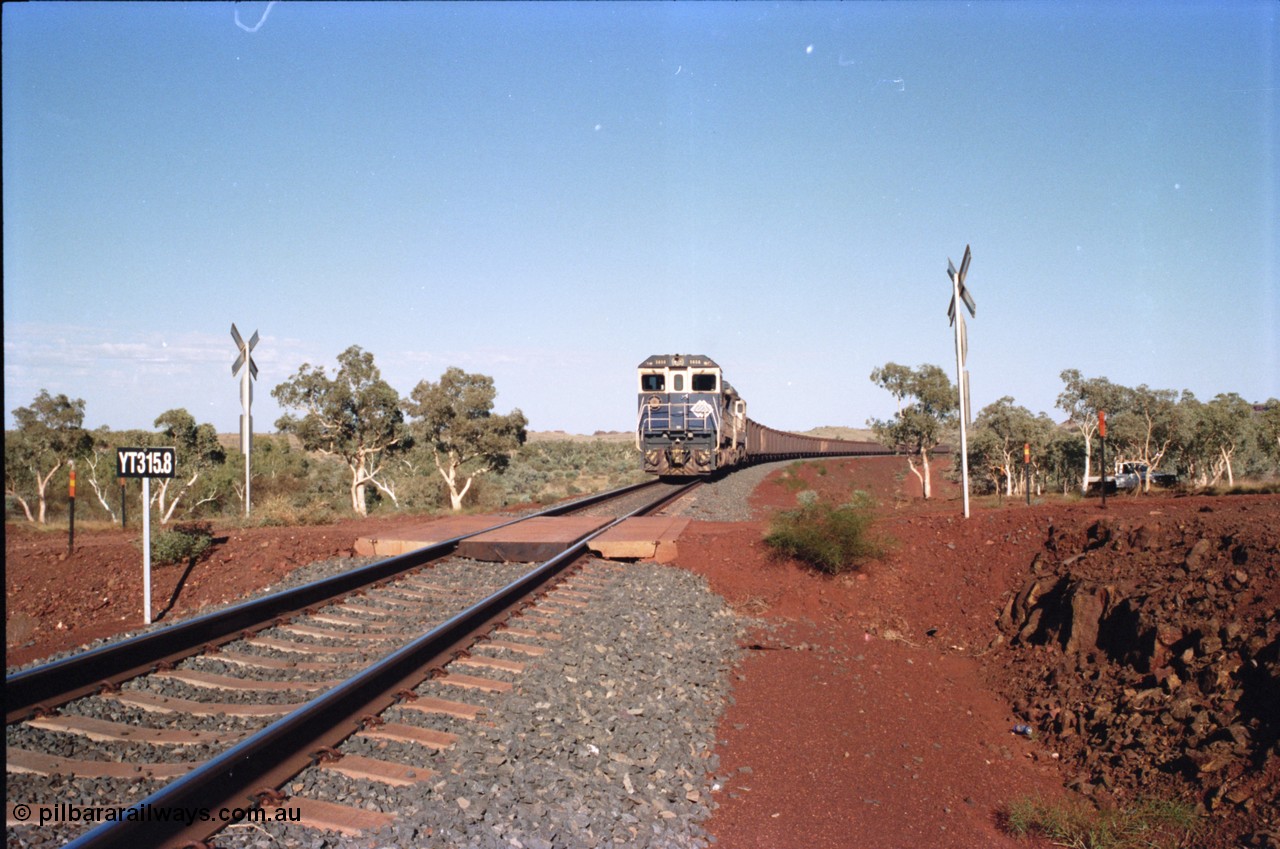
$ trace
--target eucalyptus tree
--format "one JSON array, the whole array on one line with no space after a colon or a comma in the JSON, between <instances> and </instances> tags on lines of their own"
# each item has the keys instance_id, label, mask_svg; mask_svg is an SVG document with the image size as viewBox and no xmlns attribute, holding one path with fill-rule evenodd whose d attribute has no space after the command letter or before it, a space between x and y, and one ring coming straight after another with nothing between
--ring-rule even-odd
<instances>
[{"instance_id":1,"label":"eucalyptus tree","mask_svg":"<svg viewBox=\"0 0 1280 849\"><path fill-rule=\"evenodd\" d=\"M982 409L975 419L974 437L970 445L970 462L986 469L998 487L1003 482L1007 497L1022 491L1024 477L1020 469L1023 464L1024 446L1031 445L1033 461L1037 466L1049 443L1054 429L1053 423L1045 415L1035 416L1027 408L1015 405L1013 397L1005 396Z\"/></svg>"},{"instance_id":2,"label":"eucalyptus tree","mask_svg":"<svg viewBox=\"0 0 1280 849\"><path fill-rule=\"evenodd\" d=\"M121 445L118 436L105 425L90 433L90 442L84 457L84 465L88 472L81 476L84 481L88 483L101 507L113 523L117 521L116 512L108 495L108 489L116 478L116 448Z\"/></svg>"},{"instance_id":3,"label":"eucalyptus tree","mask_svg":"<svg viewBox=\"0 0 1280 849\"><path fill-rule=\"evenodd\" d=\"M423 450L430 453L433 463L448 488L451 507L455 512L462 508L463 500L478 476L505 470L512 454L527 440L527 419L518 408L505 416L492 413L496 396L493 378L479 374L470 374L457 367L449 367L438 382L421 381L413 389L405 409L413 419L411 426L414 437Z\"/></svg>"},{"instance_id":4,"label":"eucalyptus tree","mask_svg":"<svg viewBox=\"0 0 1280 849\"><path fill-rule=\"evenodd\" d=\"M925 364L915 369L891 362L872 371L870 380L893 395L898 407L895 417L886 421L875 419L867 420L880 442L904 452L911 470L921 482L924 499L931 498L930 454L936 449L943 436L957 421L958 403L956 390L943 369L935 365Z\"/></svg>"},{"instance_id":5,"label":"eucalyptus tree","mask_svg":"<svg viewBox=\"0 0 1280 849\"><path fill-rule=\"evenodd\" d=\"M167 411L155 419L153 425L161 430L154 441L175 447L177 464L175 478L163 478L153 485L152 499L156 504L161 524L167 524L172 518L182 498L191 493L187 513L202 505L217 500L217 484L208 473L226 462L226 453L218 441L216 429L210 423L198 424L193 415L181 407ZM197 484L204 477L203 490L197 490Z\"/></svg>"},{"instance_id":6,"label":"eucalyptus tree","mask_svg":"<svg viewBox=\"0 0 1280 849\"><path fill-rule=\"evenodd\" d=\"M4 477L6 508L6 516L10 502L21 507L27 521L34 524L37 520L32 511L31 501L35 494L36 468L36 452L32 440L20 431L14 431L5 433L4 448Z\"/></svg>"},{"instance_id":7,"label":"eucalyptus tree","mask_svg":"<svg viewBox=\"0 0 1280 849\"><path fill-rule=\"evenodd\" d=\"M1058 396L1056 407L1067 413L1069 425L1081 435L1084 443L1084 464L1080 488L1082 493L1087 490L1091 469L1093 439L1098 433L1098 415L1101 410L1113 415L1119 412L1125 388L1112 383L1104 377L1085 379L1077 369L1063 370L1060 376L1065 385L1063 392Z\"/></svg>"},{"instance_id":8,"label":"eucalyptus tree","mask_svg":"<svg viewBox=\"0 0 1280 849\"><path fill-rule=\"evenodd\" d=\"M13 435L5 434L5 496L13 498L23 507L28 522L34 520L27 499L33 488L38 503L36 521L43 525L47 520L48 487L56 472L85 453L91 441L83 426L85 403L82 399L71 399L63 393L53 397L43 388L30 406L17 408L12 412L18 429Z\"/></svg>"},{"instance_id":9,"label":"eucalyptus tree","mask_svg":"<svg viewBox=\"0 0 1280 849\"><path fill-rule=\"evenodd\" d=\"M1142 491L1149 491L1152 476L1173 449L1185 440L1182 411L1179 407L1179 394L1173 390L1154 390L1143 384L1134 389L1121 388L1121 409L1111 420L1109 425L1113 443L1116 447L1116 459L1145 465L1148 471Z\"/></svg>"},{"instance_id":10,"label":"eucalyptus tree","mask_svg":"<svg viewBox=\"0 0 1280 849\"><path fill-rule=\"evenodd\" d=\"M1064 427L1056 426L1051 429L1047 444L1043 450L1043 458L1042 467L1045 471L1046 478L1053 477L1060 485L1063 496L1067 494L1075 484L1078 471L1084 464L1084 442L1077 434Z\"/></svg>"},{"instance_id":11,"label":"eucalyptus tree","mask_svg":"<svg viewBox=\"0 0 1280 849\"><path fill-rule=\"evenodd\" d=\"M304 363L292 377L274 388L270 394L286 409L298 411L299 415L287 414L276 421L278 431L296 434L305 449L338 458L345 463L350 473L350 499L353 510L362 517L368 513L367 489L371 484L398 504L393 484L383 478L384 462L412 445L412 438L405 423L399 394L383 379L371 353L363 351L359 346L351 346L338 356L338 369L331 379L323 367Z\"/></svg>"},{"instance_id":12,"label":"eucalyptus tree","mask_svg":"<svg viewBox=\"0 0 1280 849\"><path fill-rule=\"evenodd\" d=\"M1263 405L1256 418L1256 430L1258 446L1261 452L1270 462L1274 470L1280 471L1280 400L1271 398Z\"/></svg>"},{"instance_id":13,"label":"eucalyptus tree","mask_svg":"<svg viewBox=\"0 0 1280 849\"><path fill-rule=\"evenodd\" d=\"M978 492L999 492L1006 479L1006 468L999 458L1001 454L997 435L991 429L975 426L969 432L967 442L969 470ZM957 455L953 471L959 475L960 463Z\"/></svg>"},{"instance_id":14,"label":"eucalyptus tree","mask_svg":"<svg viewBox=\"0 0 1280 849\"><path fill-rule=\"evenodd\" d=\"M1194 426L1194 445L1201 460L1208 468L1202 467L1201 480L1207 476L1208 485L1216 485L1225 473L1229 485L1234 485L1233 460L1238 449L1246 446L1253 435L1253 407L1236 393L1221 393L1212 400L1199 406Z\"/></svg>"}]
</instances>

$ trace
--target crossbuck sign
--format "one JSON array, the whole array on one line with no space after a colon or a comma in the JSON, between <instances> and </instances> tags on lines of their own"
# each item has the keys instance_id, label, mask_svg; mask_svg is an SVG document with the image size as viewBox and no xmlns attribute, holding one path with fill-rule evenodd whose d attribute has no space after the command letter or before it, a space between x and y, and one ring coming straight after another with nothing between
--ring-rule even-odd
<instances>
[{"instance_id":1,"label":"crossbuck sign","mask_svg":"<svg viewBox=\"0 0 1280 849\"><path fill-rule=\"evenodd\" d=\"M250 514L250 461L252 442L252 419L251 415L252 393L252 380L257 378L258 369L250 354L260 339L256 331L246 344L233 322L230 332L239 352L231 368L234 377L239 371L241 378L240 394L243 412L240 418L240 438L241 449L245 459L245 516Z\"/></svg>"},{"instance_id":2,"label":"crossbuck sign","mask_svg":"<svg viewBox=\"0 0 1280 849\"><path fill-rule=\"evenodd\" d=\"M948 258L948 274L954 287L948 310L949 319L955 327L955 340L959 398L963 502L963 513L966 518L970 516L967 451L967 427L970 417L969 390L969 377L967 369L967 331L962 313L957 306L962 301L972 317L976 317L976 303L964 284L971 258L970 246L966 245L960 269L956 269L953 263Z\"/></svg>"}]
</instances>

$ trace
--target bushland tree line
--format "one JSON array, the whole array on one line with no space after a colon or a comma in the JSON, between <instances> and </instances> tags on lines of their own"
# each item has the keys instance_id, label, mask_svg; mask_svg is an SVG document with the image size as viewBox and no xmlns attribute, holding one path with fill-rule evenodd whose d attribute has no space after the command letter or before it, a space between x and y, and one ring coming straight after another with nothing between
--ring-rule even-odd
<instances>
[{"instance_id":1,"label":"bushland tree line","mask_svg":"<svg viewBox=\"0 0 1280 849\"><path fill-rule=\"evenodd\" d=\"M1098 412L1106 410L1108 475L1127 463L1143 464L1150 469L1142 488L1149 491L1154 471L1172 471L1191 487L1234 485L1236 476L1273 477L1280 473L1280 400L1270 399L1264 404L1252 404L1235 393L1222 393L1202 402L1190 392L1118 385L1103 377L1086 378L1076 369L1066 369L1059 375L1064 385L1055 405L1067 418L1059 424L1044 413L1034 414L1007 395L983 408L975 416L967 437L971 479L978 487L1011 495L1025 494L1024 445L1030 444L1033 487L1039 490L1051 485L1083 492L1101 473L1094 467L1098 444ZM872 371L871 380L894 395L899 408L892 419L867 422L882 443L901 449L923 486L924 497L930 498L930 457L944 441L958 447L958 408L956 387L939 366L926 364L913 369L892 362Z\"/></svg>"},{"instance_id":2,"label":"bushland tree line","mask_svg":"<svg viewBox=\"0 0 1280 849\"><path fill-rule=\"evenodd\" d=\"M454 511L466 504L489 506L554 499L642 478L632 443L525 442L527 422L519 409L503 416L492 413L496 392L492 378L450 367L437 382L423 380L404 398L382 379L372 354L354 346L341 353L334 374L307 363L271 392L288 412L276 422L280 434L255 436L252 462L255 521L284 524L329 520L349 511L364 516L372 509L432 509L447 502ZM1280 400L1255 405L1230 392L1202 402L1189 392L1124 386L1068 368L1056 406L1067 417L1060 423L1004 397L978 411L968 435L971 476L978 489L1023 495L1022 444L1031 443L1033 488L1085 489L1096 476L1097 411L1107 410L1109 472L1129 461L1174 472L1190 486L1234 485L1237 477L1265 478L1280 475ZM162 524L178 518L234 516L243 511L243 455L184 409L167 410L154 420L155 431L84 429L85 401L42 390L30 405L13 410L17 427L5 434L5 514L44 524L52 507L65 511L67 470L73 462L78 473L81 517L120 521L120 488L115 479L116 446L175 445L178 449L178 477L152 483L152 506ZM930 498L932 456L942 443L958 444L956 388L938 365L910 367L889 363L873 371L871 380L894 395L898 408L893 418L868 422L882 442L902 450ZM128 482L129 498L136 500L138 482Z\"/></svg>"},{"instance_id":3,"label":"bushland tree line","mask_svg":"<svg viewBox=\"0 0 1280 849\"><path fill-rule=\"evenodd\" d=\"M600 485L639 477L639 463L631 444L586 443L560 448L551 443L525 444L527 421L519 409L504 415L493 413L496 391L492 378L450 367L436 382L422 380L404 398L382 378L371 354L354 345L342 353L332 373L308 363L271 391L286 412L276 423L279 434L255 436L252 461L254 514L258 521L285 524L332 519L347 511L366 516L372 508L430 509L447 502L456 511L466 503L496 506L514 501L549 500L576 493L577 472L571 477L564 469L575 466L588 477L597 471ZM120 521L120 486L115 479L116 446L175 445L178 450L178 477L152 482L152 508L163 525L176 518L232 516L244 510L243 456L236 448L221 444L212 424L198 424L186 409L169 410L154 420L155 431L84 429L84 401L42 391L31 405L14 411L17 428L5 438L6 516L19 515L34 523L45 523L51 502L65 509L67 469L74 462L78 475L80 516ZM136 504L137 482L128 482L129 497Z\"/></svg>"}]
</instances>

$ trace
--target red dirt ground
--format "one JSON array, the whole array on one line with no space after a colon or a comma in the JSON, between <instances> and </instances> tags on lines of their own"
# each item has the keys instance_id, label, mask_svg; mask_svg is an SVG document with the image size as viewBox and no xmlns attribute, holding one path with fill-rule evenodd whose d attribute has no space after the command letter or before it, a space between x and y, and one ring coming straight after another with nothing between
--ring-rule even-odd
<instances>
[{"instance_id":1,"label":"red dirt ground","mask_svg":"<svg viewBox=\"0 0 1280 849\"><path fill-rule=\"evenodd\" d=\"M974 502L970 520L962 518L956 487L934 476L935 498L927 503L899 458L815 462L773 474L752 496L758 520L745 523L692 522L679 541L678 566L699 572L736 609L771 625L754 633L733 681L733 700L720 723L720 775L730 775L708 827L724 849L956 847L1049 846L1008 836L999 828L1003 805L1024 796L1061 800L1076 795L1062 788L1090 763L1052 735L1015 736L1012 727L1027 720L1010 706L1037 684L995 625L1003 608L1025 582L1049 538L1084 537L1099 520L1183 529L1211 519L1254 547L1248 567L1257 596L1252 605L1274 620L1279 581L1274 529L1280 525L1280 497L1110 497L1105 514L1096 500L1035 504ZM136 531L80 532L75 553L67 556L65 535L6 527L6 656L10 666L141 626L141 556ZM167 617L178 617L270 584L299 565L350 552L357 535L383 535L414 519L386 518L312 527L221 530L224 539L190 569L167 565L154 569L155 610L165 609L180 586ZM854 487L869 491L879 500L877 531L893 540L889 555L857 572L831 578L769 556L761 541L770 514L794 506L798 489L812 489L842 501ZM1273 790L1234 790L1241 804L1215 806L1200 846L1272 845L1274 788L1280 781L1274 743L1260 766Z\"/></svg>"},{"instance_id":2,"label":"red dirt ground","mask_svg":"<svg viewBox=\"0 0 1280 849\"><path fill-rule=\"evenodd\" d=\"M957 487L935 477L935 500L925 503L901 459L814 462L770 477L752 496L758 517L796 506L796 491L810 488L839 503L855 488L872 492L880 502L876 529L893 540L890 555L854 574L830 577L769 556L761 540L768 521L739 524L694 523L680 538L680 565L700 572L737 610L760 617L776 628L741 665L734 699L721 722L721 771L735 774L709 826L725 849L776 847L987 847L1036 845L1008 836L998 828L1005 805L1020 798L1083 799L1062 787L1094 767L1118 787L1095 794L1102 803L1126 804L1153 781L1132 764L1112 768L1110 750L1097 752L1037 731L1033 740L1011 733L1014 725L1030 721L1010 707L1014 700L1044 697L1047 686L1028 673L1030 648L1011 649L996 626L1003 607L1027 581L1049 538L1084 540L1100 519L1111 525L1190 530L1209 522L1199 534L1254 549L1248 570L1259 593L1251 603L1241 593L1238 615L1264 625L1271 641L1280 597L1280 499L1275 496L1191 497L1109 497L1105 513L1097 499L1027 505L1023 501L971 504L971 519L963 519ZM1272 721L1269 747L1262 729L1262 769L1238 756L1233 765L1242 806L1215 805L1195 846L1277 846L1275 787L1280 768ZM1194 804L1201 788L1170 783L1164 793ZM1033 649L1057 663L1064 654L1050 645ZM1114 565L1113 588L1126 586L1121 565ZM1060 664L1042 678L1051 679L1069 666ZM1072 692L1061 674L1058 695Z\"/></svg>"},{"instance_id":3,"label":"red dirt ground","mask_svg":"<svg viewBox=\"0 0 1280 849\"><path fill-rule=\"evenodd\" d=\"M6 665L19 665L102 638L142 627L143 562L140 529L77 531L74 554L67 554L67 533L39 530L17 523L6 525L5 541L6 625ZM273 584L298 567L327 558L352 555L355 538L420 523L400 516L303 527L215 528L215 546L188 571L185 565L152 565L152 597L154 621L184 618L205 606L226 603Z\"/></svg>"}]
</instances>

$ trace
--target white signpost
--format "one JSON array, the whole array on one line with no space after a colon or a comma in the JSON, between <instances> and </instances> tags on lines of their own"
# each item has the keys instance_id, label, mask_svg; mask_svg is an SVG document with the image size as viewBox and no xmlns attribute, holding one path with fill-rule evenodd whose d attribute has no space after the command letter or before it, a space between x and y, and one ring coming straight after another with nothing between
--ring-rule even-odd
<instances>
[{"instance_id":1,"label":"white signpost","mask_svg":"<svg viewBox=\"0 0 1280 849\"><path fill-rule=\"evenodd\" d=\"M976 305L964 282L971 259L971 248L967 244L959 272L948 258L948 273L953 285L953 292L948 311L949 320L955 327L955 344L957 364L960 424L963 500L963 514L966 519L970 516L967 450L967 427L970 415L969 402L969 380L966 366L967 354L967 332L965 322L957 304L962 301L972 317L976 317Z\"/></svg>"},{"instance_id":2,"label":"white signpost","mask_svg":"<svg viewBox=\"0 0 1280 849\"><path fill-rule=\"evenodd\" d=\"M144 563L143 576L144 598L143 602L144 624L151 625L151 542L150 519L150 481L151 477L170 478L176 476L176 447L156 447L134 448L119 447L117 451L117 478L140 478L142 482L143 520L143 541Z\"/></svg>"},{"instance_id":3,"label":"white signpost","mask_svg":"<svg viewBox=\"0 0 1280 849\"><path fill-rule=\"evenodd\" d=\"M240 420L241 449L245 459L245 483L244 500L246 517L250 512L250 481L251 477L250 464L252 441L252 421L251 414L252 392L252 380L257 378L258 370L251 356L251 352L260 339L257 330L246 344L233 322L231 326L231 335L237 346L239 353L231 368L233 376L240 372L243 366L248 365L241 373L241 383L240 392L243 411Z\"/></svg>"}]
</instances>

